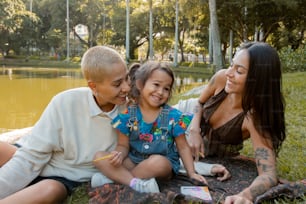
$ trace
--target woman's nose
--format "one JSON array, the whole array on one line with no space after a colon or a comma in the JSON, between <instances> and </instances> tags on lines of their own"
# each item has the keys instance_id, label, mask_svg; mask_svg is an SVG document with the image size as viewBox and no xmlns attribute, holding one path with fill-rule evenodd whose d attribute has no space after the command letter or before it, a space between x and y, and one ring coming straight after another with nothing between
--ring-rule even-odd
<instances>
[{"instance_id":1,"label":"woman's nose","mask_svg":"<svg viewBox=\"0 0 306 204\"><path fill-rule=\"evenodd\" d=\"M227 77L228 75L228 77L231 76L232 76L233 70L232 66L229 66L225 73Z\"/></svg>"},{"instance_id":2,"label":"woman's nose","mask_svg":"<svg viewBox=\"0 0 306 204\"><path fill-rule=\"evenodd\" d=\"M126 79L123 83L122 91L123 90L125 92L129 92L131 88L130 85L129 81L127 80Z\"/></svg>"}]
</instances>

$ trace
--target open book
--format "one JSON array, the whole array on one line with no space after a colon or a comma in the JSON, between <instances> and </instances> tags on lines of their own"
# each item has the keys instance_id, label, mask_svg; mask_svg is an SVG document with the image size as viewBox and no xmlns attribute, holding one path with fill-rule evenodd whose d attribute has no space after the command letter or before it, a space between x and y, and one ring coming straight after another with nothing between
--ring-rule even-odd
<instances>
[{"instance_id":1,"label":"open book","mask_svg":"<svg viewBox=\"0 0 306 204\"><path fill-rule=\"evenodd\" d=\"M184 196L185 195L196 197L208 202L208 203L212 202L212 198L209 191L207 186L181 186L181 192Z\"/></svg>"}]
</instances>

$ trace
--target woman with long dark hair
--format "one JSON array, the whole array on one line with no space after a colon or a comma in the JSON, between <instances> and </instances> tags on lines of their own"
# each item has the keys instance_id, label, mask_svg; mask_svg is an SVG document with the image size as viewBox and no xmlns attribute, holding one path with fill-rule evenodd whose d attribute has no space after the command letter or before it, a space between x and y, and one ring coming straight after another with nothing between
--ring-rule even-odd
<instances>
[{"instance_id":1,"label":"woman with long dark hair","mask_svg":"<svg viewBox=\"0 0 306 204\"><path fill-rule=\"evenodd\" d=\"M191 123L188 141L193 153L197 161L201 152L207 157L217 156L218 157L231 157L239 155L239 151L243 146L243 141L250 138L254 152L258 175L252 183L239 194L226 197L225 204L236 203L251 203L256 197L277 184L276 163L276 156L286 136L285 129L284 106L284 100L281 88L281 78L282 80L280 60L276 50L266 43L258 42L248 43L243 45L236 54L229 68L218 71L212 78L199 97L199 102L194 109L195 114Z\"/></svg>"}]
</instances>

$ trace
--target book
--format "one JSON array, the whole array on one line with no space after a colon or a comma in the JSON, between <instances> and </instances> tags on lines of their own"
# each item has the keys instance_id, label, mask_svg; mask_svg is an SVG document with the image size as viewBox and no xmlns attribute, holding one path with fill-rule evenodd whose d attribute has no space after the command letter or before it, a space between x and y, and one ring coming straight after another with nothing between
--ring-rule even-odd
<instances>
[{"instance_id":1,"label":"book","mask_svg":"<svg viewBox=\"0 0 306 204\"><path fill-rule=\"evenodd\" d=\"M181 192L184 196L185 195L196 197L208 202L209 203L213 202L212 201L212 198L210 194L209 190L207 186L181 186Z\"/></svg>"}]
</instances>

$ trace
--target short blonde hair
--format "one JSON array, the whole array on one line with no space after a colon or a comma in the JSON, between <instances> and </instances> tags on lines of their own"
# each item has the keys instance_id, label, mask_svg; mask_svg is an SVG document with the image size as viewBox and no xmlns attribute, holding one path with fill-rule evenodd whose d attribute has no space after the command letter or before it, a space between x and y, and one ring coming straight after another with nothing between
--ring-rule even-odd
<instances>
[{"instance_id":1,"label":"short blonde hair","mask_svg":"<svg viewBox=\"0 0 306 204\"><path fill-rule=\"evenodd\" d=\"M81 65L81 69L84 76L87 81L101 82L102 81L104 76L111 71L112 67L113 64L117 64L121 63L125 66L127 65L126 64L123 59L117 51L113 49L106 46L95 46L90 48L84 53L84 54L82 58Z\"/></svg>"}]
</instances>

